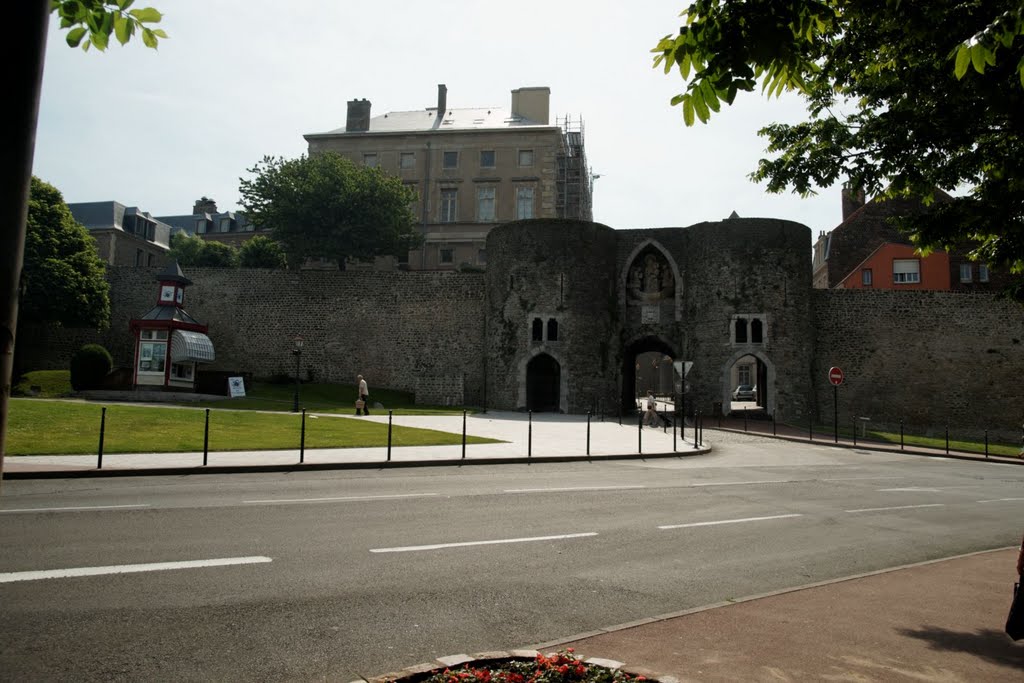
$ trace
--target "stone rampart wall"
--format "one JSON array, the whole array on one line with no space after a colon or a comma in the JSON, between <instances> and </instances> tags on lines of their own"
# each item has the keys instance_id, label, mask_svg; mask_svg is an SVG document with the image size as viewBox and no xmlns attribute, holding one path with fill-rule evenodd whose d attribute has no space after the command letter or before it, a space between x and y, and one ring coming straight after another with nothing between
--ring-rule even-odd
<instances>
[{"instance_id":1,"label":"stone rampart wall","mask_svg":"<svg viewBox=\"0 0 1024 683\"><path fill-rule=\"evenodd\" d=\"M831 424L834 413L833 390L826 377L831 366L841 367L846 381L838 389L839 424L850 425L858 415L871 418L870 424L898 431L901 418L906 429L942 438L948 420L952 438L959 436L981 437L987 428L991 437L1013 442L1019 440L1024 419L1024 389L1020 388L1024 371L1024 311L1019 304L987 294L951 292L913 292L849 290L814 290L811 297L815 314L815 354L811 377L821 422Z\"/></svg>"}]
</instances>

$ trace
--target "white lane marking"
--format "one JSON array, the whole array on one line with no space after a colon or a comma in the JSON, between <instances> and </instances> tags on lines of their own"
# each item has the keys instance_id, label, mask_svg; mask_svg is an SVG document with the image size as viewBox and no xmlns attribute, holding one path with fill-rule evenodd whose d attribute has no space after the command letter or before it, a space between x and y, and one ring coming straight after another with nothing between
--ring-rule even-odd
<instances>
[{"instance_id":1,"label":"white lane marking","mask_svg":"<svg viewBox=\"0 0 1024 683\"><path fill-rule=\"evenodd\" d=\"M643 485L622 485L620 486L591 486L573 487L551 488L510 489L504 490L504 493L523 493L546 492L592 491L615 490L626 490L643 489L647 487Z\"/></svg>"},{"instance_id":2,"label":"white lane marking","mask_svg":"<svg viewBox=\"0 0 1024 683\"><path fill-rule=\"evenodd\" d=\"M338 497L310 498L300 499L276 499L254 500L244 500L243 503L248 504L275 504L312 503L335 502L363 501L374 500L400 499L437 496L437 493L419 493L417 494L401 494L366 496Z\"/></svg>"},{"instance_id":3,"label":"white lane marking","mask_svg":"<svg viewBox=\"0 0 1024 683\"><path fill-rule=\"evenodd\" d=\"M911 487L904 488L889 488L876 490L879 492L939 492L943 489L937 488Z\"/></svg>"},{"instance_id":4,"label":"white lane marking","mask_svg":"<svg viewBox=\"0 0 1024 683\"><path fill-rule=\"evenodd\" d=\"M727 524L761 521L799 517L803 515L794 513L795 514L787 514L770 516L734 519L673 525L665 525L659 526L656 528L665 530L670 529L697 527Z\"/></svg>"},{"instance_id":5,"label":"white lane marking","mask_svg":"<svg viewBox=\"0 0 1024 683\"><path fill-rule=\"evenodd\" d=\"M922 504L920 505L914 505L872 508L854 509L844 510L848 513L862 512L881 511L907 509L919 508L938 507L944 506L944 504Z\"/></svg>"},{"instance_id":6,"label":"white lane marking","mask_svg":"<svg viewBox=\"0 0 1024 683\"><path fill-rule=\"evenodd\" d=\"M0 573L0 583L60 578L170 570L263 563L273 562L271 558L262 556L252 556L248 557L224 558L204 560L106 566Z\"/></svg>"},{"instance_id":7,"label":"white lane marking","mask_svg":"<svg viewBox=\"0 0 1024 683\"><path fill-rule=\"evenodd\" d=\"M1008 501L1024 501L1024 498L1002 498L998 499L991 499L975 501L978 503L1003 502Z\"/></svg>"},{"instance_id":8,"label":"white lane marking","mask_svg":"<svg viewBox=\"0 0 1024 683\"><path fill-rule=\"evenodd\" d=\"M820 481L846 481L867 480L890 479L900 479L905 478L900 476L865 476L861 477L830 478L825 478Z\"/></svg>"},{"instance_id":9,"label":"white lane marking","mask_svg":"<svg viewBox=\"0 0 1024 683\"><path fill-rule=\"evenodd\" d=\"M581 533L520 538L465 542L461 542L425 545L370 549L370 553L385 553L408 552L452 548L486 545L516 543L553 540L558 540L587 537L598 536L596 532Z\"/></svg>"},{"instance_id":10,"label":"white lane marking","mask_svg":"<svg viewBox=\"0 0 1024 683\"><path fill-rule=\"evenodd\" d=\"M697 487L722 486L747 485L783 483L802 483L810 480L769 480L747 481L716 482L706 483L694 483L690 486Z\"/></svg>"},{"instance_id":11,"label":"white lane marking","mask_svg":"<svg viewBox=\"0 0 1024 683\"><path fill-rule=\"evenodd\" d=\"M76 511L99 510L122 509L134 509L151 507L149 504L138 504L135 505L88 506L70 507L37 508L11 509L0 510L0 513L21 513L44 512Z\"/></svg>"}]
</instances>

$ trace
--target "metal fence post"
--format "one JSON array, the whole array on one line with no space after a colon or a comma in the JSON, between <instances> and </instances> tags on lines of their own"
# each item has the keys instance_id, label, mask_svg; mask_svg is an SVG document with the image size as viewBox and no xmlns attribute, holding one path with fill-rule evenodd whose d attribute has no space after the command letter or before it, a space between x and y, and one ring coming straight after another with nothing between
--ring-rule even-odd
<instances>
[{"instance_id":1,"label":"metal fence post","mask_svg":"<svg viewBox=\"0 0 1024 683\"><path fill-rule=\"evenodd\" d=\"M392 434L392 423L393 411L389 409L388 414L389 419L388 426L387 455L387 461L390 462L391 458Z\"/></svg>"},{"instance_id":2,"label":"metal fence post","mask_svg":"<svg viewBox=\"0 0 1024 683\"><path fill-rule=\"evenodd\" d=\"M203 467L207 466L208 462L208 452L209 430L209 424L210 410L208 407L205 411L204 443L203 450Z\"/></svg>"},{"instance_id":3,"label":"metal fence post","mask_svg":"<svg viewBox=\"0 0 1024 683\"><path fill-rule=\"evenodd\" d=\"M950 450L949 443L949 426L947 421L945 428L945 452L948 456Z\"/></svg>"},{"instance_id":4,"label":"metal fence post","mask_svg":"<svg viewBox=\"0 0 1024 683\"><path fill-rule=\"evenodd\" d=\"M809 440L813 442L813 415L809 413Z\"/></svg>"},{"instance_id":5,"label":"metal fence post","mask_svg":"<svg viewBox=\"0 0 1024 683\"><path fill-rule=\"evenodd\" d=\"M588 411L587 416L587 421L586 444L586 455L589 456L590 454L590 439L591 417L591 411Z\"/></svg>"},{"instance_id":6,"label":"metal fence post","mask_svg":"<svg viewBox=\"0 0 1024 683\"><path fill-rule=\"evenodd\" d=\"M101 417L101 422L98 447L98 460L97 469L102 469L103 453L105 430L105 417L107 408L102 406Z\"/></svg>"},{"instance_id":7,"label":"metal fence post","mask_svg":"<svg viewBox=\"0 0 1024 683\"><path fill-rule=\"evenodd\" d=\"M985 458L988 459L989 455L989 447L988 430L986 429L984 433L985 453Z\"/></svg>"},{"instance_id":8,"label":"metal fence post","mask_svg":"<svg viewBox=\"0 0 1024 683\"><path fill-rule=\"evenodd\" d=\"M748 410L745 406L743 411L744 423L744 432L748 432Z\"/></svg>"},{"instance_id":9,"label":"metal fence post","mask_svg":"<svg viewBox=\"0 0 1024 683\"><path fill-rule=\"evenodd\" d=\"M857 424L857 417L855 414L853 417L853 421L852 425L853 429L853 445L856 446L857 444L856 428Z\"/></svg>"},{"instance_id":10,"label":"metal fence post","mask_svg":"<svg viewBox=\"0 0 1024 683\"><path fill-rule=\"evenodd\" d=\"M773 436L777 436L777 425L775 416L774 411L773 411L771 415L773 434Z\"/></svg>"},{"instance_id":11,"label":"metal fence post","mask_svg":"<svg viewBox=\"0 0 1024 683\"><path fill-rule=\"evenodd\" d=\"M899 422L900 426L900 450L903 451L904 449L904 428L903 419L901 418Z\"/></svg>"},{"instance_id":12,"label":"metal fence post","mask_svg":"<svg viewBox=\"0 0 1024 683\"><path fill-rule=\"evenodd\" d=\"M462 432L462 452L461 456L464 460L466 456L466 419L467 411L465 410L463 411Z\"/></svg>"},{"instance_id":13,"label":"metal fence post","mask_svg":"<svg viewBox=\"0 0 1024 683\"><path fill-rule=\"evenodd\" d=\"M672 422L673 432L673 452L676 452L678 450L677 445L677 438L676 420L677 418L675 414L673 414Z\"/></svg>"},{"instance_id":14,"label":"metal fence post","mask_svg":"<svg viewBox=\"0 0 1024 683\"><path fill-rule=\"evenodd\" d=\"M528 413L528 458L532 458L532 409Z\"/></svg>"},{"instance_id":15,"label":"metal fence post","mask_svg":"<svg viewBox=\"0 0 1024 683\"><path fill-rule=\"evenodd\" d=\"M299 463L304 463L304 445L305 439L306 417L306 409L302 407L301 414L300 446Z\"/></svg>"},{"instance_id":16,"label":"metal fence post","mask_svg":"<svg viewBox=\"0 0 1024 683\"><path fill-rule=\"evenodd\" d=\"M642 453L642 433L643 415L642 411L638 416L638 453Z\"/></svg>"}]
</instances>

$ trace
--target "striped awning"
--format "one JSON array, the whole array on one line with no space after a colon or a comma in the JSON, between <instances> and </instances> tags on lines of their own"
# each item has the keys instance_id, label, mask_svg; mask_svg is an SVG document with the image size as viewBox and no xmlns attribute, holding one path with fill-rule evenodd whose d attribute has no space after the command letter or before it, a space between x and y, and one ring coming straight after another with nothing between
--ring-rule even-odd
<instances>
[{"instance_id":1,"label":"striped awning","mask_svg":"<svg viewBox=\"0 0 1024 683\"><path fill-rule=\"evenodd\" d=\"M174 330L171 341L171 362L175 363L186 362L192 362L209 363L215 361L215 352L212 342L205 334L192 331Z\"/></svg>"}]
</instances>

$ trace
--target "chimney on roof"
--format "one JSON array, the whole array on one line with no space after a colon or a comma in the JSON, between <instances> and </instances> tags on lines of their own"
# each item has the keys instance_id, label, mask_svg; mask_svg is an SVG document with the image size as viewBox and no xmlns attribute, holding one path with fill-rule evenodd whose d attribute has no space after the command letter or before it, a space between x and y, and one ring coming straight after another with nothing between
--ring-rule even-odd
<instances>
[{"instance_id":1,"label":"chimney on roof","mask_svg":"<svg viewBox=\"0 0 1024 683\"><path fill-rule=\"evenodd\" d=\"M445 84L438 84L437 107L437 115L439 119L444 117L447 110L447 103L446 99L447 93L447 89Z\"/></svg>"},{"instance_id":2,"label":"chimney on roof","mask_svg":"<svg viewBox=\"0 0 1024 683\"><path fill-rule=\"evenodd\" d=\"M216 202L212 199L204 196L195 201L192 214L214 214L218 212Z\"/></svg>"},{"instance_id":3,"label":"chimney on roof","mask_svg":"<svg viewBox=\"0 0 1024 683\"><path fill-rule=\"evenodd\" d=\"M549 119L550 87L523 87L511 91L511 113L513 117L521 117L535 123L549 125Z\"/></svg>"},{"instance_id":4,"label":"chimney on roof","mask_svg":"<svg viewBox=\"0 0 1024 683\"><path fill-rule=\"evenodd\" d=\"M371 105L371 101L364 99L356 99L348 102L346 128L346 132L367 132L369 128Z\"/></svg>"},{"instance_id":5,"label":"chimney on roof","mask_svg":"<svg viewBox=\"0 0 1024 683\"><path fill-rule=\"evenodd\" d=\"M844 187L841 194L842 200L842 219L845 220L854 212L865 205L865 194L863 190L858 190L854 191L847 187Z\"/></svg>"}]
</instances>

